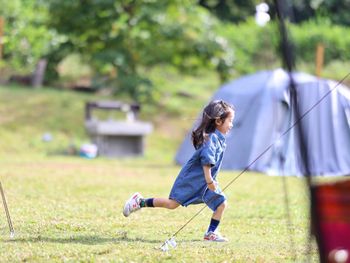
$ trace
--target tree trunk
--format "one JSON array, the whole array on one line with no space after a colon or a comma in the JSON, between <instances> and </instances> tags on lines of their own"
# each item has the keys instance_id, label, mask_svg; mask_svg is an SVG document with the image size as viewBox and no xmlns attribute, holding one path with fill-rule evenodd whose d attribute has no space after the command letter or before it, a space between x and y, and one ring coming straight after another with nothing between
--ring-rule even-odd
<instances>
[{"instance_id":1,"label":"tree trunk","mask_svg":"<svg viewBox=\"0 0 350 263\"><path fill-rule=\"evenodd\" d=\"M32 86L35 88L41 87L43 84L44 77L47 64L47 60L45 59L40 59L38 62L38 63L32 77Z\"/></svg>"}]
</instances>

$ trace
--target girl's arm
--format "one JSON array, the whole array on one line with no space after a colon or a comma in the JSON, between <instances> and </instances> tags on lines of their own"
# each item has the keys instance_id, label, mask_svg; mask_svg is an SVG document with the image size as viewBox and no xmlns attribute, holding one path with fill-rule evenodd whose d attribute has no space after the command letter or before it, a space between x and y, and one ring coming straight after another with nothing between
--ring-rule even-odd
<instances>
[{"instance_id":1,"label":"girl's arm","mask_svg":"<svg viewBox=\"0 0 350 263\"><path fill-rule=\"evenodd\" d=\"M214 191L216 190L216 186L214 181L211 175L211 166L209 165L204 165L203 168L205 178L207 185L210 190Z\"/></svg>"}]
</instances>

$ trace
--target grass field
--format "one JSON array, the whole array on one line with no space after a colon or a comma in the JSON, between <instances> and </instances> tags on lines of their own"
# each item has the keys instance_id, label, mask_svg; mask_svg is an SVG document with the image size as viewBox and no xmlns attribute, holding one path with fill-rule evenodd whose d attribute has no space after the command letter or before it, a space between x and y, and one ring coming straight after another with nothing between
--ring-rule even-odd
<instances>
[{"instance_id":1,"label":"grass field","mask_svg":"<svg viewBox=\"0 0 350 263\"><path fill-rule=\"evenodd\" d=\"M18 161L1 161L2 182L5 189L16 234L15 240L9 238L5 214L1 217L0 260L4 262L22 261L43 262L51 261L114 262L277 262L294 262L293 253L297 254L297 262L303 261L306 247L307 231L307 201L303 180L296 178L287 178L292 224L292 236L288 230L284 204L284 195L281 178L251 173L246 173L227 190L229 205L220 229L231 241L226 244L208 244L201 240L210 218L210 210L206 209L177 235L178 248L166 254L156 249L202 207L199 205L170 211L159 209L149 209L133 214L128 218L123 217L121 210L125 200L136 190L147 196L167 196L170 188L179 168L172 165L149 161L82 160L78 158L55 157L42 159ZM237 173L223 172L220 175L222 185L228 183ZM291 236L296 244L293 250L290 241Z\"/></svg>"},{"instance_id":2,"label":"grass field","mask_svg":"<svg viewBox=\"0 0 350 263\"><path fill-rule=\"evenodd\" d=\"M308 196L302 179L293 177L286 178L289 194L291 223L289 232L286 214L282 179L255 173L245 173L226 190L229 206L220 227L221 232L231 241L224 244L204 243L202 239L212 213L207 208L177 235L178 247L166 254L157 248L203 206L197 205L171 211L159 209L145 209L125 219L121 212L125 201L135 190L147 197L159 196L166 197L180 168L173 164L173 158L184 133L191 127L193 119L209 96L211 89L205 92L187 107L179 110L179 105L185 105L184 99L174 98L163 109L164 114L153 114L159 109L148 107L144 109L142 117L155 123L155 131L147 140L145 158L119 160L100 158L90 160L63 154L70 143L78 144L87 140L83 125L83 102L98 97L51 90L33 91L17 87L1 87L0 92L0 179L3 185L16 234L15 239L10 239L5 214L1 208L0 217L0 262L219 262L306 262L305 256L308 233ZM222 188L239 173L223 171L219 176ZM41 137L44 132L50 132L55 140L49 143L42 142ZM310 261L318 262L316 250L313 244Z\"/></svg>"}]
</instances>

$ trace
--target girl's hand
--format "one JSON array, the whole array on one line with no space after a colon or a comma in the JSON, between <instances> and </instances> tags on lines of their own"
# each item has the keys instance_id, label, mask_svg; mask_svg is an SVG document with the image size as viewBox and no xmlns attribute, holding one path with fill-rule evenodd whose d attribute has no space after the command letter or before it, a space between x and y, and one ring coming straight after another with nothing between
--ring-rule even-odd
<instances>
[{"instance_id":1,"label":"girl's hand","mask_svg":"<svg viewBox=\"0 0 350 263\"><path fill-rule=\"evenodd\" d=\"M216 190L216 182L214 181L212 181L212 183L208 184L207 183L208 189L210 189L210 190L215 192Z\"/></svg>"}]
</instances>

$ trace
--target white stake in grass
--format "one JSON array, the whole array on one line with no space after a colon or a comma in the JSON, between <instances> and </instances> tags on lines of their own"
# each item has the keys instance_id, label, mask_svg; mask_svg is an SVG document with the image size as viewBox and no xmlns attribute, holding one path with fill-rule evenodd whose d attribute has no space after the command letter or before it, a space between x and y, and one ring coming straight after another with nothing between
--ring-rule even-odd
<instances>
[{"instance_id":1,"label":"white stake in grass","mask_svg":"<svg viewBox=\"0 0 350 263\"><path fill-rule=\"evenodd\" d=\"M175 237L174 236L172 237L171 238L166 240L162 245L160 248L163 252L168 252L169 250L169 248L176 248L177 246L177 244L175 240Z\"/></svg>"}]
</instances>

